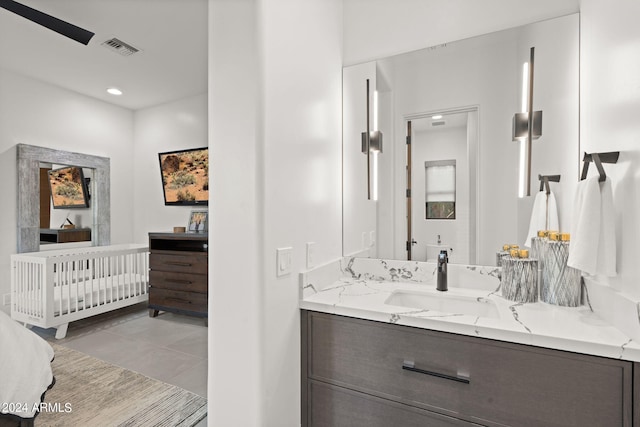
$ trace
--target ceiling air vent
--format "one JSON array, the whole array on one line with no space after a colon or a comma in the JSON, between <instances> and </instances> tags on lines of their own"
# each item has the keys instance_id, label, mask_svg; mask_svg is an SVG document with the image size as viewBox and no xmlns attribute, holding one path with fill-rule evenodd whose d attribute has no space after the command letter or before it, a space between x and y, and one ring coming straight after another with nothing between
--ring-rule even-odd
<instances>
[{"instance_id":1,"label":"ceiling air vent","mask_svg":"<svg viewBox=\"0 0 640 427\"><path fill-rule=\"evenodd\" d=\"M441 126L446 124L447 123L443 120L439 121L434 121L432 122L432 126Z\"/></svg>"},{"instance_id":2,"label":"ceiling air vent","mask_svg":"<svg viewBox=\"0 0 640 427\"><path fill-rule=\"evenodd\" d=\"M123 56L129 56L140 51L136 48L127 43L124 42L116 38L112 38L102 43L102 47L103 46Z\"/></svg>"}]
</instances>

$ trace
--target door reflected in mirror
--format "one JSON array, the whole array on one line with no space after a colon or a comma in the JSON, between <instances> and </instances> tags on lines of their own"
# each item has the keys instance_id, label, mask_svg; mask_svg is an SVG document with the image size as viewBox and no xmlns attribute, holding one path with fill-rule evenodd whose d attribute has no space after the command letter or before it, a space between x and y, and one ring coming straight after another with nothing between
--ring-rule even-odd
<instances>
[{"instance_id":1,"label":"door reflected in mirror","mask_svg":"<svg viewBox=\"0 0 640 427\"><path fill-rule=\"evenodd\" d=\"M412 137L406 151L411 150L411 163L407 180L411 180L411 217L408 223L414 243L406 259L435 262L441 250L447 250L449 263L475 264L475 259L469 250L475 243L475 202L477 176L469 172L478 168L468 166L477 164L477 108L470 108L461 111L431 113L423 117L411 119Z\"/></svg>"}]
</instances>

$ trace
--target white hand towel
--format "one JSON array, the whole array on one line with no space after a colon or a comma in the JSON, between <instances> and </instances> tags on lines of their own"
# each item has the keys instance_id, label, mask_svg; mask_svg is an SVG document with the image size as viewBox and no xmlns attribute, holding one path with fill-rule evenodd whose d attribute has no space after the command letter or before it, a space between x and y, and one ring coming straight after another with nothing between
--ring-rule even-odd
<instances>
[{"instance_id":1,"label":"white hand towel","mask_svg":"<svg viewBox=\"0 0 640 427\"><path fill-rule=\"evenodd\" d=\"M598 176L594 176L579 182L576 191L576 195L573 209L571 227L571 239L569 249L568 265L575 268L590 274L595 274L597 269L598 249L601 225L601 196Z\"/></svg>"},{"instance_id":2,"label":"white hand towel","mask_svg":"<svg viewBox=\"0 0 640 427\"><path fill-rule=\"evenodd\" d=\"M613 201L612 188L610 177L605 181L600 183L601 205L601 213L597 263L596 273L610 277L616 276L616 245L615 222L615 214Z\"/></svg>"},{"instance_id":3,"label":"white hand towel","mask_svg":"<svg viewBox=\"0 0 640 427\"><path fill-rule=\"evenodd\" d=\"M559 230L559 226L556 201L554 193L551 192L547 195L545 191L541 191L536 194L534 201L528 234L524 246L531 247L531 239L536 236L539 230Z\"/></svg>"}]
</instances>

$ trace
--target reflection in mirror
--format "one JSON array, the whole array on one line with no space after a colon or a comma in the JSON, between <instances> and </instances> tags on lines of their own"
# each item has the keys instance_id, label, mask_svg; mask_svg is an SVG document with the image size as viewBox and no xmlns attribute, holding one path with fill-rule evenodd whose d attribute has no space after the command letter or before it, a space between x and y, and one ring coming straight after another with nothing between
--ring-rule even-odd
<instances>
[{"instance_id":1,"label":"reflection in mirror","mask_svg":"<svg viewBox=\"0 0 640 427\"><path fill-rule=\"evenodd\" d=\"M40 162L40 248L44 250L43 245L48 249L53 249L59 246L55 244L81 242L91 242L91 231L92 221L90 197L91 179L93 175L93 169L64 165L55 165Z\"/></svg>"},{"instance_id":2,"label":"reflection in mirror","mask_svg":"<svg viewBox=\"0 0 640 427\"><path fill-rule=\"evenodd\" d=\"M574 189L579 165L578 119L579 115L579 16L575 14L344 68L343 76L343 255L424 261L438 253L442 245L448 250L451 263L495 265L495 251L507 242L523 245L528 229L533 197L518 198L518 187L520 147L512 138L512 118L521 108L523 64L528 61L531 47L536 47L535 110L544 110L545 133L533 143L531 176L559 174L568 178L555 186L561 228L569 228L570 206L562 205ZM360 133L367 127L362 79L369 79L377 93L376 118L369 117L385 135L385 152L379 158L377 175L378 201L366 201L364 167L362 163ZM427 219L425 162L456 159L455 190L455 219ZM459 156L441 151L453 148L455 143L429 136L425 129L434 129L433 122L454 120L454 113L465 113L467 124L457 130L466 143ZM443 115L443 119L432 119L437 114Z\"/></svg>"},{"instance_id":3,"label":"reflection in mirror","mask_svg":"<svg viewBox=\"0 0 640 427\"><path fill-rule=\"evenodd\" d=\"M55 239L55 243L85 241L90 241L93 246L110 245L110 162L108 158L23 144L17 144L18 181L18 238L17 253L41 251L41 238L48 242ZM49 192L46 198L41 193L42 188L50 188L48 169L58 169L67 166L75 166L82 169L85 178L91 178L87 194L91 194L90 207L71 219L72 210L66 209L59 210L51 209L51 197ZM70 222L77 222L82 228L63 228ZM42 227L48 223L50 227ZM52 246L48 244L43 248Z\"/></svg>"},{"instance_id":4,"label":"reflection in mirror","mask_svg":"<svg viewBox=\"0 0 640 427\"><path fill-rule=\"evenodd\" d=\"M411 213L408 223L411 228L412 245L407 257L414 260L435 261L441 250L447 250L450 263L475 264L475 222L475 202L477 177L475 173L477 160L477 107L449 112L445 111L411 119L412 137L405 150L411 151L411 162L407 179L411 179Z\"/></svg>"}]
</instances>

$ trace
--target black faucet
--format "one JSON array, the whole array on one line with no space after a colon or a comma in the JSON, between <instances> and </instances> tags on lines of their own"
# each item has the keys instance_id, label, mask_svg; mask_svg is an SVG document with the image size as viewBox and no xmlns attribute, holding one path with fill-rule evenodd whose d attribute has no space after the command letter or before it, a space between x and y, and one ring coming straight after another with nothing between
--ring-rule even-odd
<instances>
[{"instance_id":1,"label":"black faucet","mask_svg":"<svg viewBox=\"0 0 640 427\"><path fill-rule=\"evenodd\" d=\"M438 257L437 282L437 291L448 291L447 276L447 271L448 255L446 250L441 250Z\"/></svg>"}]
</instances>

